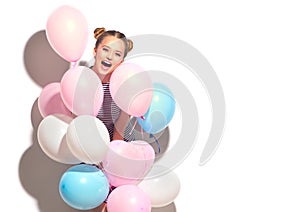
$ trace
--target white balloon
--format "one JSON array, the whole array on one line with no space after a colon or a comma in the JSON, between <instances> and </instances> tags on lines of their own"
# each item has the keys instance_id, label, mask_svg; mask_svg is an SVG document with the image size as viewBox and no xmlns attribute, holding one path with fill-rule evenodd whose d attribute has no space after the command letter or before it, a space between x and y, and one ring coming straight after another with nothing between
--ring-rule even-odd
<instances>
[{"instance_id":1,"label":"white balloon","mask_svg":"<svg viewBox=\"0 0 300 212\"><path fill-rule=\"evenodd\" d=\"M170 204L175 200L179 193L180 189L180 181L178 177L175 172L172 171L167 168L160 166L154 165L150 172L147 175L138 185L149 197L151 201L151 206L154 207L162 207L166 206Z\"/></svg>"},{"instance_id":2,"label":"white balloon","mask_svg":"<svg viewBox=\"0 0 300 212\"><path fill-rule=\"evenodd\" d=\"M72 120L72 118L66 115L60 114L53 114L45 117L40 123L38 127L37 134L38 142L41 148L46 155L52 159L58 162L66 164L76 164L81 161L73 155L68 146L66 140L66 134L69 124Z\"/></svg>"},{"instance_id":3,"label":"white balloon","mask_svg":"<svg viewBox=\"0 0 300 212\"><path fill-rule=\"evenodd\" d=\"M110 142L110 138L109 133L106 127L102 121L95 117L90 115L81 115L73 119L68 128L66 133L67 141L69 147L72 153L79 159L83 162L89 164L98 164L103 160L106 153L108 149L108 146Z\"/></svg>"}]
</instances>

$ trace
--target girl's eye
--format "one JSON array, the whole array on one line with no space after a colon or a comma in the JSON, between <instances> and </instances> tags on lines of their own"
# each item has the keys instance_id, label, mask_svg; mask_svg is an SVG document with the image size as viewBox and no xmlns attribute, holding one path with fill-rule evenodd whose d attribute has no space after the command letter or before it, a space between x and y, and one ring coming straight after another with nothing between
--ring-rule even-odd
<instances>
[{"instance_id":1,"label":"girl's eye","mask_svg":"<svg viewBox=\"0 0 300 212\"><path fill-rule=\"evenodd\" d=\"M115 53L116 56L121 57L121 54L119 53Z\"/></svg>"},{"instance_id":2,"label":"girl's eye","mask_svg":"<svg viewBox=\"0 0 300 212\"><path fill-rule=\"evenodd\" d=\"M102 48L103 51L108 52L108 48Z\"/></svg>"}]
</instances>

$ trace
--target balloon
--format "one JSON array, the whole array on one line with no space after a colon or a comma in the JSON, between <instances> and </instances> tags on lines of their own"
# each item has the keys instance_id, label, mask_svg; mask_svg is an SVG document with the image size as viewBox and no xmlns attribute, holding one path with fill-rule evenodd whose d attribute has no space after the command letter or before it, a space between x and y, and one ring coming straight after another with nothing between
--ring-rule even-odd
<instances>
[{"instance_id":1,"label":"balloon","mask_svg":"<svg viewBox=\"0 0 300 212\"><path fill-rule=\"evenodd\" d=\"M72 167L67 170L62 176L59 183L59 192L61 196L65 203L72 207L76 209L83 210L88 210L96 207L102 204L107 197L109 192L109 185L108 181L106 177L101 170L94 166L86 164L80 164Z\"/></svg>"},{"instance_id":2,"label":"balloon","mask_svg":"<svg viewBox=\"0 0 300 212\"><path fill-rule=\"evenodd\" d=\"M58 162L66 164L74 164L82 162L77 158L74 155L70 150L67 144L65 134L66 136L67 129L72 119L68 116L61 114L54 114L46 117L41 121L38 127L37 132L37 136L38 142L41 148L46 155L52 159Z\"/></svg>"},{"instance_id":3,"label":"balloon","mask_svg":"<svg viewBox=\"0 0 300 212\"><path fill-rule=\"evenodd\" d=\"M81 115L72 120L67 130L66 137L68 145L72 153L79 159L83 162L89 164L99 164L100 160L101 162L105 156L110 140L109 132L103 122L97 118L92 116L86 115Z\"/></svg>"},{"instance_id":4,"label":"balloon","mask_svg":"<svg viewBox=\"0 0 300 212\"><path fill-rule=\"evenodd\" d=\"M107 211L112 212L150 212L151 210L151 203L149 198L140 188L135 185L124 185L119 187L118 187L113 190L108 197L107 202Z\"/></svg>"},{"instance_id":5,"label":"balloon","mask_svg":"<svg viewBox=\"0 0 300 212\"><path fill-rule=\"evenodd\" d=\"M103 89L101 81L97 75L94 71L87 67L81 66L73 67L66 71L61 80L61 96L64 103L68 109L77 115L89 115L96 116L101 108L103 101Z\"/></svg>"},{"instance_id":6,"label":"balloon","mask_svg":"<svg viewBox=\"0 0 300 212\"><path fill-rule=\"evenodd\" d=\"M60 93L60 83L58 82L54 82L46 85L42 90L38 99L38 107L41 114L43 118L49 115L54 114L64 114L73 117L73 115L71 111L66 107L62 100Z\"/></svg>"},{"instance_id":7,"label":"balloon","mask_svg":"<svg viewBox=\"0 0 300 212\"><path fill-rule=\"evenodd\" d=\"M180 181L176 173L164 167L158 166L154 166L151 170L147 175L138 185L138 187L142 189L149 197L150 198L152 207L163 207L168 205L172 203L178 195L180 190ZM161 173L165 172L165 174Z\"/></svg>"},{"instance_id":8,"label":"balloon","mask_svg":"<svg viewBox=\"0 0 300 212\"><path fill-rule=\"evenodd\" d=\"M130 115L137 117L141 116L146 113L150 105L152 97L152 82L148 73L141 67L135 64L129 63L123 63L117 67L112 74L110 81L110 92L112 97L115 102L122 110L126 112Z\"/></svg>"},{"instance_id":9,"label":"balloon","mask_svg":"<svg viewBox=\"0 0 300 212\"><path fill-rule=\"evenodd\" d=\"M132 141L133 140L141 140L145 141L152 146L155 152L155 162L161 158L162 158L169 148L170 144L170 131L169 127L167 127L158 133L156 134L150 134L142 130L140 125L136 123L138 122L136 117L131 117L125 129L124 133L128 139L128 140Z\"/></svg>"},{"instance_id":10,"label":"balloon","mask_svg":"<svg viewBox=\"0 0 300 212\"><path fill-rule=\"evenodd\" d=\"M46 26L46 35L49 42L51 46L61 57L70 62L75 62L79 60L85 50L87 44L88 38L88 25L86 20L82 13L78 10L69 6L65 5L55 9L52 13L48 18Z\"/></svg>"},{"instance_id":11,"label":"balloon","mask_svg":"<svg viewBox=\"0 0 300 212\"><path fill-rule=\"evenodd\" d=\"M109 144L109 148L102 162L104 172L106 175L111 185L117 187L121 185L132 184L138 184L148 172L151 168L153 164L155 156L154 150L147 142L139 140L134 141L130 142L126 142L122 140L114 140Z\"/></svg>"},{"instance_id":12,"label":"balloon","mask_svg":"<svg viewBox=\"0 0 300 212\"><path fill-rule=\"evenodd\" d=\"M138 117L138 122L145 132L152 134L154 134L158 133L167 127L169 123L172 119L174 115L175 111L175 105L176 103L173 95L169 88L164 85L165 84L158 83L154 83L153 86L154 91L150 107L146 113L143 117L143 118Z\"/></svg>"}]
</instances>

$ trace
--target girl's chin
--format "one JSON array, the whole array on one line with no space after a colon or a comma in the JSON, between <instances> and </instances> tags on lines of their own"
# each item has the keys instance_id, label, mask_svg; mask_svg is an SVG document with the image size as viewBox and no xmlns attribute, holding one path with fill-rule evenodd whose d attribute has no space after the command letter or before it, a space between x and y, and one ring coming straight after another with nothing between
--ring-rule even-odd
<instances>
[{"instance_id":1,"label":"girl's chin","mask_svg":"<svg viewBox=\"0 0 300 212\"><path fill-rule=\"evenodd\" d=\"M112 71L112 69L102 69L98 70L98 73L102 75L106 75L111 73Z\"/></svg>"}]
</instances>

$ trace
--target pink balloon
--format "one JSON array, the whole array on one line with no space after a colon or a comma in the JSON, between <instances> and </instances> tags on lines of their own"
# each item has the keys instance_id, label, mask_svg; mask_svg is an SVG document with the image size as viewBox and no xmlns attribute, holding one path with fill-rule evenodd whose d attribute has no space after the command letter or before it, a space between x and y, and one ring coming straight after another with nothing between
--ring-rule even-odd
<instances>
[{"instance_id":1,"label":"pink balloon","mask_svg":"<svg viewBox=\"0 0 300 212\"><path fill-rule=\"evenodd\" d=\"M124 111L131 115L136 117L140 117L146 113L151 103L153 91L152 81L150 77L148 72L138 65L126 62L118 66L113 73L110 80L110 92L112 97L117 105Z\"/></svg>"},{"instance_id":2,"label":"pink balloon","mask_svg":"<svg viewBox=\"0 0 300 212\"><path fill-rule=\"evenodd\" d=\"M69 6L65 5L55 9L49 17L47 21L46 28L46 35L49 42L52 47L61 57L70 62L74 62L78 61L81 57L86 47L88 39L88 25L86 20L82 13L78 10Z\"/></svg>"},{"instance_id":3,"label":"pink balloon","mask_svg":"<svg viewBox=\"0 0 300 212\"><path fill-rule=\"evenodd\" d=\"M116 187L123 185L132 184L138 184L146 175L149 171L153 165L155 156L155 152L151 145L144 141L138 140L130 142L126 142L122 140L114 140L110 142L108 150L102 162L103 167L110 184Z\"/></svg>"},{"instance_id":4,"label":"pink balloon","mask_svg":"<svg viewBox=\"0 0 300 212\"><path fill-rule=\"evenodd\" d=\"M38 99L38 107L41 114L43 118L44 118L49 115L54 114L63 114L71 117L75 117L74 116L70 110L66 107L62 100L60 93L60 83L58 82L53 82L55 83L50 83L43 88Z\"/></svg>"},{"instance_id":5,"label":"pink balloon","mask_svg":"<svg viewBox=\"0 0 300 212\"><path fill-rule=\"evenodd\" d=\"M103 89L101 81L95 72L89 68L84 66L78 66L69 69L63 76L61 80L61 96L64 103L68 109L78 116L81 115L86 115L97 116L98 113L102 105L103 101Z\"/></svg>"},{"instance_id":6,"label":"pink balloon","mask_svg":"<svg viewBox=\"0 0 300 212\"><path fill-rule=\"evenodd\" d=\"M150 199L145 192L143 192L140 188L135 185L124 185L119 187L118 187L113 190L108 197L107 202L107 210L110 212L150 212L151 210L151 203Z\"/></svg>"}]
</instances>

